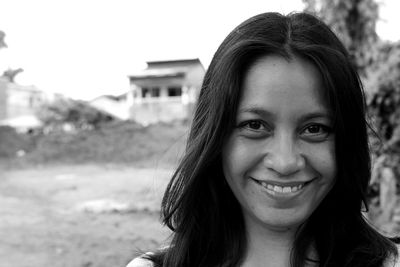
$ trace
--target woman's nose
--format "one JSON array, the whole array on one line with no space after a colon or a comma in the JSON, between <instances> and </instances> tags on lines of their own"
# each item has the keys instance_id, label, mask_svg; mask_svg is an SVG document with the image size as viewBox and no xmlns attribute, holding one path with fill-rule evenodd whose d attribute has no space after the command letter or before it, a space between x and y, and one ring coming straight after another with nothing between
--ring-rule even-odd
<instances>
[{"instance_id":1,"label":"woman's nose","mask_svg":"<svg viewBox=\"0 0 400 267\"><path fill-rule=\"evenodd\" d=\"M264 163L268 169L273 170L281 176L287 176L293 174L297 172L305 167L305 158L296 147L295 142L292 137L283 135L284 136L276 136L272 137L271 143L264 157Z\"/></svg>"}]
</instances>

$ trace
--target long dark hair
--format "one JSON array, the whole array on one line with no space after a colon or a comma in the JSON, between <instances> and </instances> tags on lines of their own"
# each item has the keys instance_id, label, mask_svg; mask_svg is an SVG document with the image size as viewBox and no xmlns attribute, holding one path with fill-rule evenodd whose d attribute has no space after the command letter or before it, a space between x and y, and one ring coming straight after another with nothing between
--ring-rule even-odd
<instances>
[{"instance_id":1,"label":"long dark hair","mask_svg":"<svg viewBox=\"0 0 400 267\"><path fill-rule=\"evenodd\" d=\"M281 55L289 60L295 56L307 59L318 68L324 84L323 88L325 97L334 118L335 150L337 169L337 183L297 234L292 252L292 265L296 267L303 266L307 260L307 251L312 245L316 249L320 266L381 266L388 257L397 257L397 250L393 243L370 226L361 213L362 208L367 206L366 196L370 175L371 165L365 116L365 101L361 82L345 48L332 31L316 17L305 13L293 13L286 16L276 13L265 13L253 17L242 23L229 34L217 50L205 75L187 144L185 155L167 187L162 203L162 217L164 224L173 230L172 240L169 247L150 256L156 266L176 267L181 266L237 266L243 258L246 247L245 228L240 206L225 181L221 161L221 148L232 130L241 93L242 80L249 67L260 57L270 54Z\"/></svg>"}]
</instances>

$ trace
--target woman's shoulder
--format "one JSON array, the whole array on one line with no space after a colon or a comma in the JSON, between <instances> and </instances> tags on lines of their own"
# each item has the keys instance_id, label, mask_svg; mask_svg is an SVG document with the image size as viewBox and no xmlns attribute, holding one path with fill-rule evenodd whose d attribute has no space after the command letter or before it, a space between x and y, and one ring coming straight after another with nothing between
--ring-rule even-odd
<instances>
[{"instance_id":1,"label":"woman's shoulder","mask_svg":"<svg viewBox=\"0 0 400 267\"><path fill-rule=\"evenodd\" d=\"M164 255L170 247L169 245L165 245L167 246L163 246L156 250L155 251L147 252L135 258L130 262L128 264L126 267L154 267L155 265L151 259L150 258L154 259L155 262L161 261L161 263L164 256Z\"/></svg>"},{"instance_id":2,"label":"woman's shoulder","mask_svg":"<svg viewBox=\"0 0 400 267\"><path fill-rule=\"evenodd\" d=\"M126 267L153 267L154 265L152 261L143 257L145 256L143 254L142 256L135 258L130 262L128 264Z\"/></svg>"},{"instance_id":3,"label":"woman's shoulder","mask_svg":"<svg viewBox=\"0 0 400 267\"><path fill-rule=\"evenodd\" d=\"M393 254L389 259L387 259L384 266L382 267L400 267L400 244L396 244L397 249L398 253L398 256L396 257L395 258Z\"/></svg>"}]
</instances>

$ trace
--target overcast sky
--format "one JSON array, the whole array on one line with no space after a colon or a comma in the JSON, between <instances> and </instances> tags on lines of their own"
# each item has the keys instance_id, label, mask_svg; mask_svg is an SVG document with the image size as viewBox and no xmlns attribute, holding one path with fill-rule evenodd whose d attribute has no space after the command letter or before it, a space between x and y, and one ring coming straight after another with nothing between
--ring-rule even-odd
<instances>
[{"instance_id":1,"label":"overcast sky","mask_svg":"<svg viewBox=\"0 0 400 267\"><path fill-rule=\"evenodd\" d=\"M302 0L281 0L277 1L257 0L236 1L232 0L106 0L0 0L0 29L6 33L6 41L8 48L0 50L0 73L9 68L23 68L24 72L18 75L16 81L27 86L32 84L45 91L52 92L59 92L70 97L88 100L103 94L118 94L126 92L129 88L128 75L146 67L145 61L190 58L199 58L206 68L215 50L227 34L238 24L252 15L268 11L276 11L284 13L303 10ZM395 41L400 39L398 28L400 21L398 0L383 0L377 30L381 38Z\"/></svg>"}]
</instances>

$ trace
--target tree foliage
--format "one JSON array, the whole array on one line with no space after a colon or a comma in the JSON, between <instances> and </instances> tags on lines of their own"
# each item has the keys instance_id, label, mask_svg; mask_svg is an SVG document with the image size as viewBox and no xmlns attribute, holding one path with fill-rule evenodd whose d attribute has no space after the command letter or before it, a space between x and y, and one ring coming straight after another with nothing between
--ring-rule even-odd
<instances>
[{"instance_id":1,"label":"tree foliage","mask_svg":"<svg viewBox=\"0 0 400 267\"><path fill-rule=\"evenodd\" d=\"M15 78L19 73L23 72L23 68L13 69L10 68L3 72L3 73L1 77L3 77L7 79L7 81L14 83L15 79ZM0 49L8 47L4 40L6 35L3 31L0 30Z\"/></svg>"},{"instance_id":2,"label":"tree foliage","mask_svg":"<svg viewBox=\"0 0 400 267\"><path fill-rule=\"evenodd\" d=\"M99 110L91 106L84 101L74 100L66 98L61 98L53 102L45 104L38 110L37 114L40 120L43 121L46 126L55 129L61 129L64 125L69 125L76 129L98 128L102 123L111 121L115 119L112 115Z\"/></svg>"},{"instance_id":3,"label":"tree foliage","mask_svg":"<svg viewBox=\"0 0 400 267\"><path fill-rule=\"evenodd\" d=\"M5 40L5 36L6 36L4 32L0 30L0 50L1 48L5 48L7 47L7 43L6 45L4 38Z\"/></svg>"},{"instance_id":4,"label":"tree foliage","mask_svg":"<svg viewBox=\"0 0 400 267\"><path fill-rule=\"evenodd\" d=\"M324 22L328 24L339 37L347 48L354 63L357 67L361 75L365 76L366 69L373 62L375 53L373 52L376 46L378 39L376 32L376 24L379 14L379 5L373 0L303 0L306 6L305 10L309 12L314 13L320 17Z\"/></svg>"},{"instance_id":5,"label":"tree foliage","mask_svg":"<svg viewBox=\"0 0 400 267\"><path fill-rule=\"evenodd\" d=\"M378 47L378 56L375 61L370 67L368 71L368 78L366 84L369 94L368 107L375 126L382 140L383 146L375 151L376 155L386 154L388 157L386 164L394 169L399 181L400 179L400 42L395 43L383 42Z\"/></svg>"},{"instance_id":6,"label":"tree foliage","mask_svg":"<svg viewBox=\"0 0 400 267\"><path fill-rule=\"evenodd\" d=\"M20 73L24 71L22 68L14 69L8 68L5 72L4 70L2 77L5 77L9 82L14 83L15 81L15 77Z\"/></svg>"}]
</instances>

